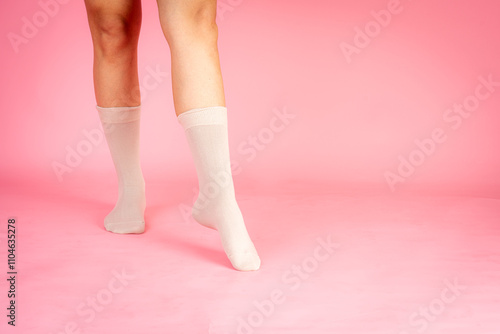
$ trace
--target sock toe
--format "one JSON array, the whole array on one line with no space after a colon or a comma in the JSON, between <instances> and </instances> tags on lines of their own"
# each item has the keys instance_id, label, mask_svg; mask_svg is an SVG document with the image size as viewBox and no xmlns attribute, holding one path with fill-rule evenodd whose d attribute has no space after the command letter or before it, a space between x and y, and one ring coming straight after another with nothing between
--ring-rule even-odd
<instances>
[{"instance_id":1,"label":"sock toe","mask_svg":"<svg viewBox=\"0 0 500 334\"><path fill-rule=\"evenodd\" d=\"M145 222L143 221L132 221L128 222L108 222L104 224L107 231L120 234L127 234L134 233L139 234L144 232L145 228Z\"/></svg>"},{"instance_id":2,"label":"sock toe","mask_svg":"<svg viewBox=\"0 0 500 334\"><path fill-rule=\"evenodd\" d=\"M249 252L238 252L228 255L229 260L235 269L242 271L254 271L260 269L261 261L257 253L248 251Z\"/></svg>"}]
</instances>

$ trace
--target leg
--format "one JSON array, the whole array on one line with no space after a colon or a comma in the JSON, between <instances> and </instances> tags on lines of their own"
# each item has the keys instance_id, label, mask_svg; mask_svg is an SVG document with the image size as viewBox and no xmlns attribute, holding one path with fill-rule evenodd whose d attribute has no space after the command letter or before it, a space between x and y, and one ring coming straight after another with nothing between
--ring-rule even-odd
<instances>
[{"instance_id":1,"label":"leg","mask_svg":"<svg viewBox=\"0 0 500 334\"><path fill-rule=\"evenodd\" d=\"M137 68L137 45L141 22L141 5L140 0L85 0L89 23L94 49L94 82L98 113L102 123L106 138L118 177L119 193L118 200L113 210L105 217L104 224L106 230L117 233L140 233L144 232L145 187L139 160L140 97Z\"/></svg>"},{"instance_id":2,"label":"leg","mask_svg":"<svg viewBox=\"0 0 500 334\"><path fill-rule=\"evenodd\" d=\"M224 93L217 46L218 29L215 21L216 15L216 0L158 0L162 29L171 49L174 105L178 119L185 131L197 171L200 192L193 208L193 217L202 225L215 229L219 232L224 249L234 268L244 271L257 270L260 266L260 259L246 229L242 214L236 201L230 165L227 124L227 110L225 106Z\"/></svg>"},{"instance_id":3,"label":"leg","mask_svg":"<svg viewBox=\"0 0 500 334\"><path fill-rule=\"evenodd\" d=\"M97 104L102 107L138 106L140 102L140 97L137 64L137 46L141 23L141 0L85 0L89 25L91 33L94 51L94 65L93 69L95 93Z\"/></svg>"},{"instance_id":4,"label":"leg","mask_svg":"<svg viewBox=\"0 0 500 334\"><path fill-rule=\"evenodd\" d=\"M159 13L162 29L170 48L171 56L172 85L175 111L177 115L194 108L213 106L225 106L224 92L217 45L218 29L215 21L217 0L158 0Z\"/></svg>"}]
</instances>

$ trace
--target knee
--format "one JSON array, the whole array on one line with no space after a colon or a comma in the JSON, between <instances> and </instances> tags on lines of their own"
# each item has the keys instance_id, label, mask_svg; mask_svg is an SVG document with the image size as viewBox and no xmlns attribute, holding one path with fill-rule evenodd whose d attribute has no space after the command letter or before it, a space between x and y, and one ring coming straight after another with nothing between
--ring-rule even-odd
<instances>
[{"instance_id":1,"label":"knee","mask_svg":"<svg viewBox=\"0 0 500 334\"><path fill-rule=\"evenodd\" d=\"M167 41L170 45L178 43L189 42L195 40L208 43L216 43L218 35L218 28L216 22L216 11L215 2L207 1L188 9L160 13L160 21L162 29Z\"/></svg>"},{"instance_id":2,"label":"knee","mask_svg":"<svg viewBox=\"0 0 500 334\"><path fill-rule=\"evenodd\" d=\"M128 19L120 15L115 14L97 13L92 19L92 35L94 42L94 47L98 49L100 53L103 57L114 58L126 54L137 47L140 28L140 21Z\"/></svg>"}]
</instances>

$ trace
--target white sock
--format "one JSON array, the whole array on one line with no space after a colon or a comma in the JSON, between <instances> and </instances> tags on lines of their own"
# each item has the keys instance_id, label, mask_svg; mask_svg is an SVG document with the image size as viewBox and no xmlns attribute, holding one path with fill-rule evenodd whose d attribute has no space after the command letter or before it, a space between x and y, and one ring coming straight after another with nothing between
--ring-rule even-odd
<instances>
[{"instance_id":1,"label":"white sock","mask_svg":"<svg viewBox=\"0 0 500 334\"><path fill-rule=\"evenodd\" d=\"M261 261L246 229L242 214L236 201L230 164L227 123L227 107L209 107L193 109L178 115L178 121L184 128L193 158L198 176L200 192L192 210L193 218L202 225L215 229L219 232L223 247L234 268L243 271L257 270L260 266Z\"/></svg>"},{"instance_id":2,"label":"white sock","mask_svg":"<svg viewBox=\"0 0 500 334\"><path fill-rule=\"evenodd\" d=\"M133 107L121 107L105 108L97 106L98 113L103 127L107 143L114 163L118 179L118 189L119 193L117 202L113 210L104 218L104 225L107 231L118 233L142 233L145 227L144 214L146 204L145 195L145 184L140 165L139 145L140 125L140 116L141 106Z\"/></svg>"}]
</instances>

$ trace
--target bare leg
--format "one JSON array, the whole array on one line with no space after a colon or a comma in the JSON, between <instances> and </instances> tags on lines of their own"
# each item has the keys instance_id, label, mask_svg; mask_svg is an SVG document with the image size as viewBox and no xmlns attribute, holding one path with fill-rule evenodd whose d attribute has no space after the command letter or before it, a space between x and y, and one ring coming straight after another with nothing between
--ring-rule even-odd
<instances>
[{"instance_id":1,"label":"bare leg","mask_svg":"<svg viewBox=\"0 0 500 334\"><path fill-rule=\"evenodd\" d=\"M94 82L97 107L111 155L114 163L118 178L118 200L113 210L104 218L104 226L109 231L117 233L140 233L144 232L145 186L139 161L140 97L137 68L137 46L141 22L141 5L140 0L85 0L94 49Z\"/></svg>"},{"instance_id":2,"label":"bare leg","mask_svg":"<svg viewBox=\"0 0 500 334\"><path fill-rule=\"evenodd\" d=\"M85 0L89 23L94 49L94 65L93 69L96 100L99 106L104 107L136 106L140 104L140 97L137 64L137 47L142 17L140 0Z\"/></svg>"},{"instance_id":3,"label":"bare leg","mask_svg":"<svg viewBox=\"0 0 500 334\"><path fill-rule=\"evenodd\" d=\"M224 249L234 268L244 271L257 270L260 266L260 259L246 229L242 214L236 201L230 165L227 124L227 111L225 104L222 77L220 68L217 43L218 31L216 23L216 0L157 0L162 28L170 47L172 63L172 73L174 106L179 121L184 128L197 171L200 191L192 212L195 219L202 225L215 229L219 232Z\"/></svg>"},{"instance_id":4,"label":"bare leg","mask_svg":"<svg viewBox=\"0 0 500 334\"><path fill-rule=\"evenodd\" d=\"M215 22L216 8L216 0L158 0L159 14L163 32L170 47L173 95L175 111L177 115L193 108L215 106L225 106L225 102L222 77L220 67L217 43L218 29Z\"/></svg>"}]
</instances>

